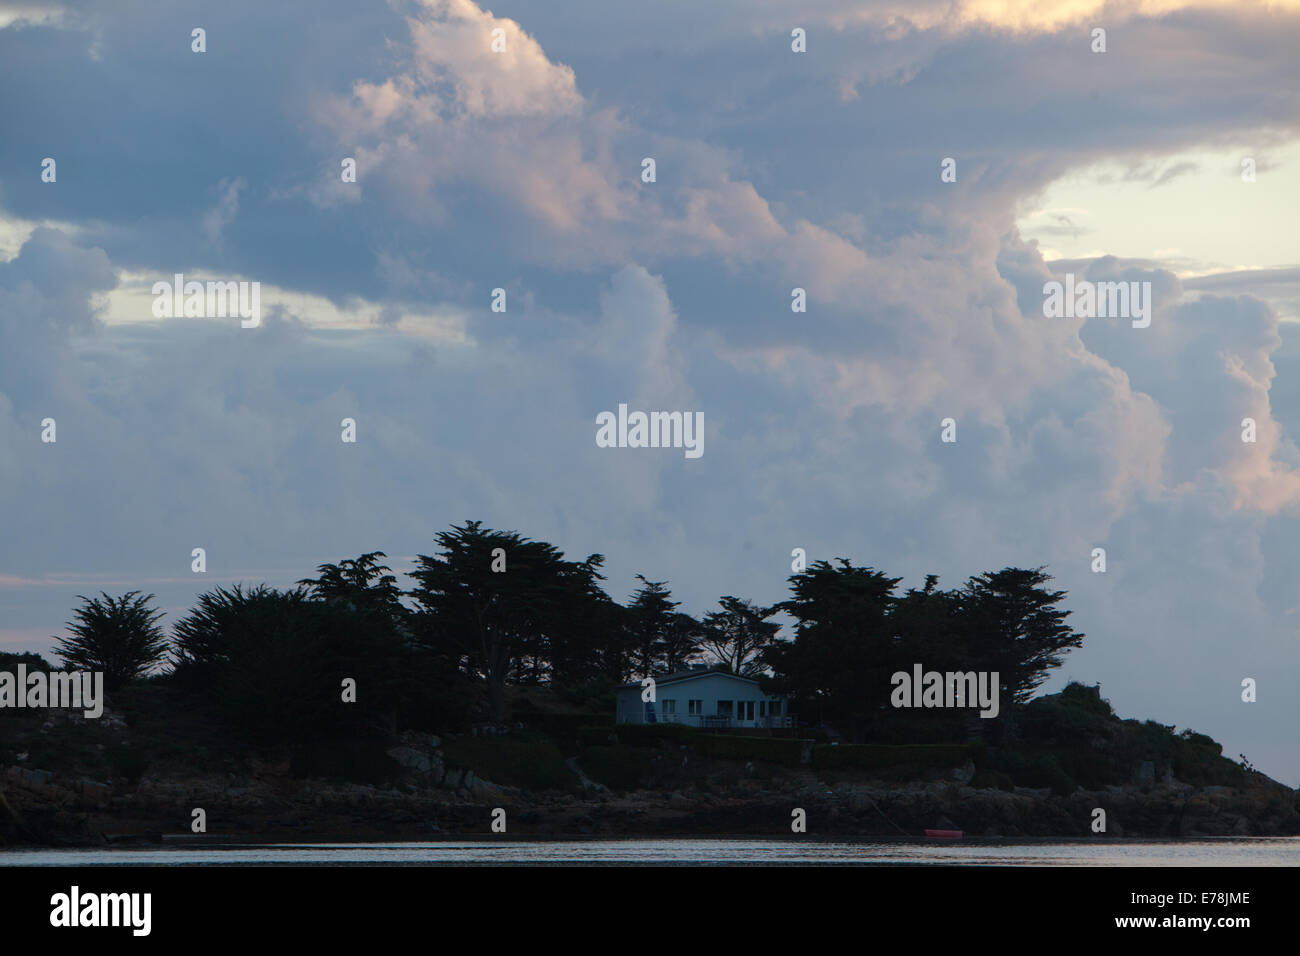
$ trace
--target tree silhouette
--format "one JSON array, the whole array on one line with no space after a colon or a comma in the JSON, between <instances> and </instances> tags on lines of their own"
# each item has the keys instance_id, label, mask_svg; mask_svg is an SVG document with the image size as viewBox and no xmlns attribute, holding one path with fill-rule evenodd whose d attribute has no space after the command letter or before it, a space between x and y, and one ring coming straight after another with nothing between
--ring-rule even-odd
<instances>
[{"instance_id":1,"label":"tree silhouette","mask_svg":"<svg viewBox=\"0 0 1300 956\"><path fill-rule=\"evenodd\" d=\"M888 708L889 677L896 665L899 651L893 638L890 614L898 599L893 592L899 581L869 567L859 567L840 557L836 566L821 560L789 578L793 597L777 606L796 619L794 640L774 643L764 657L775 673L774 689L789 696L795 710L807 720L830 722L856 739L862 738Z\"/></svg>"},{"instance_id":2,"label":"tree silhouette","mask_svg":"<svg viewBox=\"0 0 1300 956\"><path fill-rule=\"evenodd\" d=\"M967 634L966 643L969 665L979 670L998 671L1005 704L1022 705L1048 676L1048 670L1060 666L1065 651L1080 646L1085 635L1073 632L1065 620L1072 612L1056 607L1066 596L1066 592L1046 590L1043 586L1053 579L1042 567L1031 569L1009 568L972 577L962 592L962 612ZM1010 730L1014 723L1014 708L1006 706L1003 726Z\"/></svg>"},{"instance_id":3,"label":"tree silhouette","mask_svg":"<svg viewBox=\"0 0 1300 956\"><path fill-rule=\"evenodd\" d=\"M336 564L323 564L317 567L318 577L301 579L297 584L306 586L311 597L326 601L346 601L358 609L382 611L397 619L403 617L406 609L400 603L401 591L390 568L379 563L378 559L387 557L383 551L364 553L355 559L344 560Z\"/></svg>"},{"instance_id":4,"label":"tree silhouette","mask_svg":"<svg viewBox=\"0 0 1300 956\"><path fill-rule=\"evenodd\" d=\"M594 554L584 562L567 562L560 551L548 543L529 540L516 533L483 529L480 521L470 521L435 535L442 552L436 556L418 555L417 569L409 573L419 585L408 593L418 602L423 613L417 618L417 634L432 645L448 648L463 656L470 670L485 680L489 713L492 720L502 722L505 716L505 683L520 658L549 659L550 638L566 628L566 618L585 613L582 605L571 604L576 594L594 595L602 558Z\"/></svg>"},{"instance_id":5,"label":"tree silhouette","mask_svg":"<svg viewBox=\"0 0 1300 956\"><path fill-rule=\"evenodd\" d=\"M761 673L763 666L762 654L775 638L780 626L767 620L777 612L778 608L762 608L749 601L725 595L719 600L722 610L708 613L702 623L702 646L716 656L730 672L739 676L751 677Z\"/></svg>"},{"instance_id":6,"label":"tree silhouette","mask_svg":"<svg viewBox=\"0 0 1300 956\"><path fill-rule=\"evenodd\" d=\"M671 673L683 670L699 656L701 646L705 633L703 625L693 617L683 612L675 612L671 615L662 642L664 671Z\"/></svg>"},{"instance_id":7,"label":"tree silhouette","mask_svg":"<svg viewBox=\"0 0 1300 956\"><path fill-rule=\"evenodd\" d=\"M103 672L106 691L113 691L142 676L167 659L167 639L157 622L163 615L149 605L155 596L132 591L117 599L103 592L99 598L78 597L83 604L73 612L75 620L66 624L72 636L58 640L55 651L68 668Z\"/></svg>"},{"instance_id":8,"label":"tree silhouette","mask_svg":"<svg viewBox=\"0 0 1300 956\"><path fill-rule=\"evenodd\" d=\"M673 622L673 613L680 603L673 601L665 582L650 582L642 574L636 574L642 586L635 592L627 608L627 632L633 674L638 677L652 676L663 665L666 655L668 634Z\"/></svg>"},{"instance_id":9,"label":"tree silhouette","mask_svg":"<svg viewBox=\"0 0 1300 956\"><path fill-rule=\"evenodd\" d=\"M176 674L185 689L208 700L232 725L262 743L317 741L324 734L355 737L395 731L399 721L428 708L429 676L423 662L389 616L346 599L320 600L306 586L283 592L262 585L246 590L237 584L233 589L218 588L200 596L196 608L176 625ZM344 680L354 681L356 701L343 703Z\"/></svg>"}]
</instances>

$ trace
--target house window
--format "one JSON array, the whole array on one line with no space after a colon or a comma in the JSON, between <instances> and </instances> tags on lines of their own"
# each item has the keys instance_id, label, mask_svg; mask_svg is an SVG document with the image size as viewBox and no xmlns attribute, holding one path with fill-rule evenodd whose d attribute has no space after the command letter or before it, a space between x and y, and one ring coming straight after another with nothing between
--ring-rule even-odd
<instances>
[{"instance_id":1,"label":"house window","mask_svg":"<svg viewBox=\"0 0 1300 956\"><path fill-rule=\"evenodd\" d=\"M666 699L662 701L662 713L666 715L671 715L676 713L675 704L675 699Z\"/></svg>"},{"instance_id":2,"label":"house window","mask_svg":"<svg viewBox=\"0 0 1300 956\"><path fill-rule=\"evenodd\" d=\"M742 720L752 721L754 718L754 701L750 701L738 702L738 715Z\"/></svg>"},{"instance_id":3,"label":"house window","mask_svg":"<svg viewBox=\"0 0 1300 956\"><path fill-rule=\"evenodd\" d=\"M768 714L771 716L781 716L781 700L772 700L768 702Z\"/></svg>"},{"instance_id":4,"label":"house window","mask_svg":"<svg viewBox=\"0 0 1300 956\"><path fill-rule=\"evenodd\" d=\"M729 700L718 700L717 705L717 716L725 717L729 718L733 716L733 701Z\"/></svg>"},{"instance_id":5,"label":"house window","mask_svg":"<svg viewBox=\"0 0 1300 956\"><path fill-rule=\"evenodd\" d=\"M688 700L688 711L690 715L703 715L703 700Z\"/></svg>"}]
</instances>

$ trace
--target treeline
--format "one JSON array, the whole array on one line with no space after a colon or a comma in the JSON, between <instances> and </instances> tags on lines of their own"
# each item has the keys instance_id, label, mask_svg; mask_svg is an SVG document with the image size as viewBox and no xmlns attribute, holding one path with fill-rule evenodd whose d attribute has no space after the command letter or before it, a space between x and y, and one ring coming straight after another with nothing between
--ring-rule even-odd
<instances>
[{"instance_id":1,"label":"treeline","mask_svg":"<svg viewBox=\"0 0 1300 956\"><path fill-rule=\"evenodd\" d=\"M225 715L232 727L259 740L284 741L410 728L447 729L507 718L507 684L545 684L612 704L612 689L623 681L682 669L699 662L760 679L770 691L787 695L802 722L832 727L851 740L953 739L984 724L1004 725L1083 635L1073 631L1044 570L1009 568L972 577L960 589L942 590L930 575L922 588L898 592L899 579L843 559L817 562L789 577L790 598L766 606L729 595L700 619L681 611L666 583L637 576L641 586L621 605L604 591L601 554L570 561L555 546L469 521L436 535L436 553L419 556L405 589L377 551L326 565L291 589L219 587L200 596L194 608L165 635L150 595L83 597L55 651L67 667L105 671L109 698L130 682L158 674L189 700ZM969 723L970 713L893 710L890 676L916 664L928 670L996 671L1000 675L1002 719ZM783 612L795 622L788 637L774 618Z\"/></svg>"}]
</instances>

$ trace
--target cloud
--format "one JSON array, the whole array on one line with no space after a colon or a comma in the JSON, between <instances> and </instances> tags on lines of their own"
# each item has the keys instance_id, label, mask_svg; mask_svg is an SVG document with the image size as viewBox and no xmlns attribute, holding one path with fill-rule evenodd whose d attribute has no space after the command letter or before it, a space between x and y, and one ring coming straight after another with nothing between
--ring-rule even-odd
<instances>
[{"instance_id":1,"label":"cloud","mask_svg":"<svg viewBox=\"0 0 1300 956\"><path fill-rule=\"evenodd\" d=\"M238 213L240 191L247 188L247 182L242 176L234 179L222 179L217 186L219 196L216 205L203 217L202 224L203 232L209 243L220 249L223 229L233 222Z\"/></svg>"},{"instance_id":2,"label":"cloud","mask_svg":"<svg viewBox=\"0 0 1300 956\"><path fill-rule=\"evenodd\" d=\"M406 18L410 34L410 60L407 71L380 82L357 81L348 97L320 98L314 106L316 121L342 144L357 143L357 160L363 183L379 182L378 190L389 204L422 217L445 218L450 210L444 197L467 187L502 212L524 212L559 232L572 233L590 217L604 220L618 216L627 199L607 179L599 164L588 158L582 130L570 124L584 109L571 68L549 61L537 43L513 20L494 17L466 0L427 0L424 15ZM604 149L611 121L594 118L590 125L595 151ZM502 30L503 52L492 50L493 30Z\"/></svg>"}]
</instances>

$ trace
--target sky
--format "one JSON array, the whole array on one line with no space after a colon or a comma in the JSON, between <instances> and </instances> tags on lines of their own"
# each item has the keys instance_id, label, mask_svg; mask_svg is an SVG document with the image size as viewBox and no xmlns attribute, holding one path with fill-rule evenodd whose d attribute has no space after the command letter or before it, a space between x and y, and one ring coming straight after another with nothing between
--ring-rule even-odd
<instances>
[{"instance_id":1,"label":"sky","mask_svg":"<svg viewBox=\"0 0 1300 956\"><path fill-rule=\"evenodd\" d=\"M379 549L402 571L449 525L471 519L553 543L573 559L604 553L610 596L625 600L643 573L700 615L728 593L771 604L786 597L793 550L878 567L917 587L932 572L949 588L1001 566L1048 567L1085 639L1042 690L1097 683L1119 714L1206 732L1274 778L1300 786L1300 113L1300 3L864 2L517 0L354 3L325 0L99 3L0 2L0 649L49 651L81 594L151 592L174 624L202 591L239 581L288 586L321 564ZM1151 283L1152 322L1138 329L1125 317L1045 317L1043 285L1068 273L1081 280ZM596 416L619 408L703 413L704 451L597 446ZM260 282L262 319L155 316L153 284L186 279ZM356 421L356 442L341 441L342 419Z\"/></svg>"}]
</instances>

